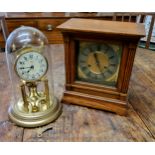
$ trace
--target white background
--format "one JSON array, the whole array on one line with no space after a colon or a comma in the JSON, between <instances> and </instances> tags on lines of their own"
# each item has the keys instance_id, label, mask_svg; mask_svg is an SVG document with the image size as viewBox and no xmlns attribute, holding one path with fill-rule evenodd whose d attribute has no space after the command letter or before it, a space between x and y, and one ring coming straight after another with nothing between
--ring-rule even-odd
<instances>
[{"instance_id":1,"label":"white background","mask_svg":"<svg viewBox=\"0 0 155 155\"><path fill-rule=\"evenodd\" d=\"M57 12L62 11L67 12L72 11L74 12L81 11L88 12L86 11L94 12L92 11L105 12L117 12L115 11L124 12L132 11L135 12L143 12L148 11L146 12L151 12L155 11L155 9L154 0L0 0L0 12L10 11L14 11L14 12L18 11L21 12L38 11L43 12L41 11L48 12L52 12L56 11Z\"/></svg>"},{"instance_id":2,"label":"white background","mask_svg":"<svg viewBox=\"0 0 155 155\"><path fill-rule=\"evenodd\" d=\"M0 0L0 12L155 12L155 0L98 0ZM13 155L13 154L20 155L26 155L24 154L31 155L70 155L136 155L134 154L141 155L150 155L155 153L155 143L104 143L100 143L0 143L0 155L6 154Z\"/></svg>"}]
</instances>

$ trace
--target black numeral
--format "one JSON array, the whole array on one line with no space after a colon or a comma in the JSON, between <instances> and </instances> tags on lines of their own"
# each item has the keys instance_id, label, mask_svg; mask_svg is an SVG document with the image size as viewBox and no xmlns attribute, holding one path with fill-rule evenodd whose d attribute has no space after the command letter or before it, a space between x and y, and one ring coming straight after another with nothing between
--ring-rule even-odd
<instances>
[{"instance_id":1,"label":"black numeral","mask_svg":"<svg viewBox=\"0 0 155 155\"><path fill-rule=\"evenodd\" d=\"M32 59L33 59L33 55L28 56Z\"/></svg>"},{"instance_id":2,"label":"black numeral","mask_svg":"<svg viewBox=\"0 0 155 155\"><path fill-rule=\"evenodd\" d=\"M27 61L27 57L24 57L24 60Z\"/></svg>"},{"instance_id":3,"label":"black numeral","mask_svg":"<svg viewBox=\"0 0 155 155\"><path fill-rule=\"evenodd\" d=\"M113 59L114 57L114 55L110 56L109 55L109 59Z\"/></svg>"},{"instance_id":4,"label":"black numeral","mask_svg":"<svg viewBox=\"0 0 155 155\"><path fill-rule=\"evenodd\" d=\"M107 72L111 74L113 74L113 72L112 71L108 69Z\"/></svg>"},{"instance_id":5,"label":"black numeral","mask_svg":"<svg viewBox=\"0 0 155 155\"><path fill-rule=\"evenodd\" d=\"M22 65L26 64L25 63L21 61L19 63Z\"/></svg>"}]
</instances>

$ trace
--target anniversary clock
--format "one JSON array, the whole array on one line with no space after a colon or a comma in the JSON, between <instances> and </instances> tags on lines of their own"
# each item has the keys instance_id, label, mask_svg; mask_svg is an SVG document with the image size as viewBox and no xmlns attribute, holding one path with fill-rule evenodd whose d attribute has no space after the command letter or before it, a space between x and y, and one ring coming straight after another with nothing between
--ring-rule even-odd
<instances>
[{"instance_id":1,"label":"anniversary clock","mask_svg":"<svg viewBox=\"0 0 155 155\"><path fill-rule=\"evenodd\" d=\"M127 92L136 50L138 42L141 36L145 36L144 25L135 23L123 22L109 21L86 19L73 19L75 18L69 20L57 27L57 28L61 30L64 38L65 50L65 57L66 79L66 90L62 99L64 103L70 103L109 111L117 113L121 115L126 114L127 110Z\"/></svg>"},{"instance_id":2,"label":"anniversary clock","mask_svg":"<svg viewBox=\"0 0 155 155\"><path fill-rule=\"evenodd\" d=\"M34 28L30 27L23 26L18 28L11 33L8 38L6 44L6 55L12 88L12 95L11 104L8 111L10 119L15 123L20 126L29 127L35 127L44 125L53 121L58 118L61 112L61 105L58 101L54 95L52 76L52 67L51 69L52 64L49 51L47 39L42 32Z\"/></svg>"}]
</instances>

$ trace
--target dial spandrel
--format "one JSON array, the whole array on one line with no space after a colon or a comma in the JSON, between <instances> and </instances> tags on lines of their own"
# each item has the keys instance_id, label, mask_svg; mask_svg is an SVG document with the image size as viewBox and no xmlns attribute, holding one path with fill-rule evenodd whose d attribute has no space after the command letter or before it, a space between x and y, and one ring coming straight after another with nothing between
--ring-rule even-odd
<instances>
[{"instance_id":1,"label":"dial spandrel","mask_svg":"<svg viewBox=\"0 0 155 155\"><path fill-rule=\"evenodd\" d=\"M78 45L80 45L80 49L79 47L77 66L78 67L77 74L77 78L80 80L84 81L89 82L106 85L113 86L115 86L117 82L119 68L120 64L121 54L122 49L120 44L116 44L100 43L82 42ZM114 46L115 48L115 49L113 48Z\"/></svg>"},{"instance_id":2,"label":"dial spandrel","mask_svg":"<svg viewBox=\"0 0 155 155\"><path fill-rule=\"evenodd\" d=\"M34 51L30 51L20 55L17 59L15 64L15 68L18 76L22 79L26 81L33 81L38 80L42 77L44 76L47 71L48 66L47 61L45 57L39 53Z\"/></svg>"}]
</instances>

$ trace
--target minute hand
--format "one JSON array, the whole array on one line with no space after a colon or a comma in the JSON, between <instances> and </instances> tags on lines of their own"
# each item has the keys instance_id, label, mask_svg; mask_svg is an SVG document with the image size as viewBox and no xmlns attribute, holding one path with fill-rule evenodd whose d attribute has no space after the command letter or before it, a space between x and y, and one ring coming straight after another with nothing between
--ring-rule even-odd
<instances>
[{"instance_id":1,"label":"minute hand","mask_svg":"<svg viewBox=\"0 0 155 155\"><path fill-rule=\"evenodd\" d=\"M22 67L19 69L27 69L28 68L33 69L34 67L35 66L32 66L28 67Z\"/></svg>"},{"instance_id":2,"label":"minute hand","mask_svg":"<svg viewBox=\"0 0 155 155\"><path fill-rule=\"evenodd\" d=\"M25 69L30 68L32 67L22 67L19 69Z\"/></svg>"},{"instance_id":3,"label":"minute hand","mask_svg":"<svg viewBox=\"0 0 155 155\"><path fill-rule=\"evenodd\" d=\"M101 67L100 64L97 53L94 53L95 60L100 72L102 73Z\"/></svg>"}]
</instances>

